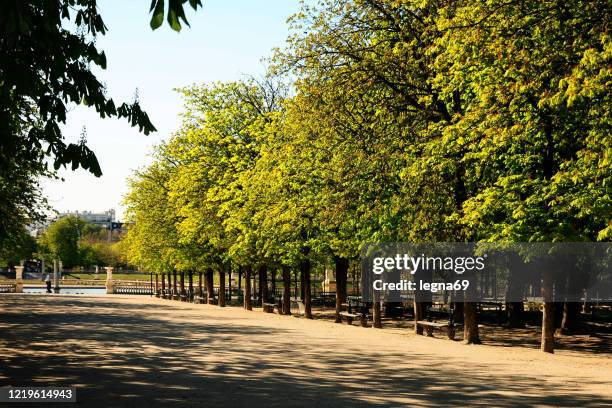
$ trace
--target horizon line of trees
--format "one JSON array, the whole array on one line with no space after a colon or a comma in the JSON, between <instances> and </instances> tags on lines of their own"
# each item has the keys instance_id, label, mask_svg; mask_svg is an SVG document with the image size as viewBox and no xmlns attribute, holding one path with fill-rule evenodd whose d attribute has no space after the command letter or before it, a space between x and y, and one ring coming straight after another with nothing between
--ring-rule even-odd
<instances>
[{"instance_id":1,"label":"horizon line of trees","mask_svg":"<svg viewBox=\"0 0 612 408\"><path fill-rule=\"evenodd\" d=\"M609 241L612 236L612 188L610 98L612 45L608 29L607 1L560 1L323 0L316 5L306 5L289 20L293 33L284 49L274 51L270 72L265 78L180 88L185 101L182 125L168 142L157 147L153 163L133 176L126 202L130 227L126 241L129 262L160 273L205 271L210 282L215 271L222 277L232 268L243 268L246 283L254 272L265 282L269 267L281 268L285 282L291 269L299 270L303 284L306 317L311 317L310 278L313 265L333 263L336 269L338 309L344 299L348 266L366 242L528 242ZM463 307L465 342L480 343L475 305L467 299ZM553 303L544 303L542 351L554 351ZM245 285L245 307L250 308L249 284ZM375 324L381 307L374 305ZM419 318L423 301L415 309Z\"/></svg>"},{"instance_id":2,"label":"horizon line of trees","mask_svg":"<svg viewBox=\"0 0 612 408\"><path fill-rule=\"evenodd\" d=\"M45 261L47 267L51 267L54 260L61 261L64 268L71 269L77 267L90 268L96 266L126 266L124 242L109 242L108 230L98 225L90 223L74 215L68 215L60 218L51 223L37 238L27 232L23 233L23 242L19 243L19 250L8 253L4 256L0 253L0 262L4 262L10 267L28 260L38 260Z\"/></svg>"}]
</instances>

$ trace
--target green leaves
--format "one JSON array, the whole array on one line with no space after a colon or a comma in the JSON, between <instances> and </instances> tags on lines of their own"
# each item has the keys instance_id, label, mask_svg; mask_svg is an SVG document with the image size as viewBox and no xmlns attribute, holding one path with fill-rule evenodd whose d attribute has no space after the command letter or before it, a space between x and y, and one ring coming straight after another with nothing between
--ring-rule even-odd
<instances>
[{"instance_id":1,"label":"green leaves","mask_svg":"<svg viewBox=\"0 0 612 408\"><path fill-rule=\"evenodd\" d=\"M92 37L107 32L94 0L86 0L75 2L71 0L56 0L34 5L29 1L0 4L0 37L5 46L0 49L0 132L3 136L0 148L0 162L7 162L6 157L17 156L20 149L32 150L34 156L43 163L49 158L55 169L68 164L74 169L81 167L90 171L97 176L101 175L101 170L94 153L84 144L66 144L58 124L65 123L69 104L81 103L96 110L101 118L117 116L127 118L132 126L137 126L141 132L148 134L156 129L138 103L123 104L117 109L112 99L108 98L103 84L95 77L90 68L92 64L104 69L107 63L105 52L98 50ZM64 28L75 26L73 32ZM65 19L71 20L71 24L66 24ZM28 30L20 30L22 25ZM27 139L21 136L27 134Z\"/></svg>"},{"instance_id":2,"label":"green leaves","mask_svg":"<svg viewBox=\"0 0 612 408\"><path fill-rule=\"evenodd\" d=\"M59 219L51 224L39 239L39 255L48 261L55 259L61 260L67 268L79 265L81 261L79 246L79 242L86 224L84 221L75 216L67 216Z\"/></svg>"},{"instance_id":3,"label":"green leaves","mask_svg":"<svg viewBox=\"0 0 612 408\"><path fill-rule=\"evenodd\" d=\"M66 122L68 110L75 104L83 104L94 109L101 118L114 117L126 118L130 124L145 134L155 131L153 124L138 102L120 104L118 109L112 99L107 96L105 87L92 72L97 66L104 70L108 64L105 53L97 48L95 37L105 34L107 29L97 7L97 0L54 0L44 1L24 0L18 1L0 2L0 103L0 194L4 197L21 196L20 200L4 200L0 205L0 247L8 248L8 243L20 234L23 225L38 220L46 204L40 193L38 178L51 175L50 166L55 169L69 165L73 170L81 167L100 177L102 173L94 152L87 147L85 142L68 144L60 130L60 124ZM169 0L168 5L168 22L174 30L180 30L181 22L188 24L182 7L187 0ZM151 26L156 29L163 22L164 0L151 2L152 19ZM194 10L201 5L200 0L190 0L189 4Z\"/></svg>"},{"instance_id":4,"label":"green leaves","mask_svg":"<svg viewBox=\"0 0 612 408\"><path fill-rule=\"evenodd\" d=\"M146 135L156 131L156 129L149 119L148 114L140 109L140 103L136 102L130 105L125 103L120 106L116 111L119 118L127 118L131 125L132 126L138 126L140 132L142 132ZM107 105L107 108L114 110L114 105Z\"/></svg>"},{"instance_id":5,"label":"green leaves","mask_svg":"<svg viewBox=\"0 0 612 408\"><path fill-rule=\"evenodd\" d=\"M442 25L452 27L438 43L443 51L437 58L436 65L444 74L436 84L446 94L462 92L465 112L451 127L455 136L468 142L463 162L472 167L475 177L468 177L470 195L454 220L467 227L477 239L495 240L504 239L528 241L598 240L609 223L612 204L609 194L598 186L609 185L610 171L585 163L584 156L597 163L602 159L601 140L609 138L609 131L601 127L601 122L609 120L608 92L600 81L608 65L596 50L604 50L607 44L603 3L579 2L571 4L550 1L542 3L526 3L524 7L511 4L466 4L445 14L449 20ZM466 61L470 62L470 74L466 76ZM595 85L585 92L583 83ZM566 10L561 15L554 10Z\"/></svg>"},{"instance_id":6,"label":"green leaves","mask_svg":"<svg viewBox=\"0 0 612 408\"><path fill-rule=\"evenodd\" d=\"M244 202L241 175L255 163L261 141L260 135L269 115L265 110L278 108L266 102L266 93L252 82L242 82L205 86L196 86L180 90L185 99L184 123L169 143L158 147L155 162L132 181L130 193L127 198L128 215L134 224L129 233L127 242L132 262L149 265L156 270L202 268L221 264L227 260L227 254L231 247L249 246L251 242L239 218Z\"/></svg>"},{"instance_id":7,"label":"green leaves","mask_svg":"<svg viewBox=\"0 0 612 408\"><path fill-rule=\"evenodd\" d=\"M152 0L150 11L154 12L153 13L150 23L150 27L154 30L158 28L162 25L164 18L164 0Z\"/></svg>"},{"instance_id":8,"label":"green leaves","mask_svg":"<svg viewBox=\"0 0 612 408\"><path fill-rule=\"evenodd\" d=\"M482 2L442 3L431 0L367 1L325 0L307 7L291 19L294 31L285 50L274 55L274 72L288 72L295 80L292 98L265 80L196 86L181 90L185 99L184 123L171 141L159 149L155 163L137 178L129 197L135 224L132 244L141 261L173 269L227 262L296 264L306 255L323 263L333 256L356 257L363 243L386 241L560 241L609 239L612 180L610 130L610 46L604 2ZM168 15L172 27L184 17L179 12Z\"/></svg>"},{"instance_id":9,"label":"green leaves","mask_svg":"<svg viewBox=\"0 0 612 408\"><path fill-rule=\"evenodd\" d=\"M183 4L187 3L187 0L168 0L167 21L170 27L174 30L178 32L182 29L181 20L188 26L189 26L185 13ZM150 8L150 12L152 12L150 23L150 27L154 30L158 28L163 24L165 8L165 4L164 0L152 0ZM189 4L193 9L197 11L197 8L202 6L201 0L189 0Z\"/></svg>"},{"instance_id":10,"label":"green leaves","mask_svg":"<svg viewBox=\"0 0 612 408\"><path fill-rule=\"evenodd\" d=\"M60 167L70 163L73 171L81 167L95 175L96 177L100 177L102 174L97 158L93 152L86 145L84 141L77 144L69 144L60 154L58 159L54 163L55 170L58 170Z\"/></svg>"}]
</instances>

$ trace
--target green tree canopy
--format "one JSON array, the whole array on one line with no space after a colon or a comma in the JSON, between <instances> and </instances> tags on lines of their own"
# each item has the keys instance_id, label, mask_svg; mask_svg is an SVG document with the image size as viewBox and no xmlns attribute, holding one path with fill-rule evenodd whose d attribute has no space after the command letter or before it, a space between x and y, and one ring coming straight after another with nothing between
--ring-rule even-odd
<instances>
[{"instance_id":1,"label":"green tree canopy","mask_svg":"<svg viewBox=\"0 0 612 408\"><path fill-rule=\"evenodd\" d=\"M607 1L558 1L321 0L315 4L306 3L291 20L292 34L285 48L274 55L274 74L286 74L293 81L291 91L275 109L263 109L267 97L250 84L237 83L196 86L184 91L187 101L184 124L148 171L171 167L163 172L165 192L155 196L171 231L162 242L174 251L187 244L190 257L208 265L222 260L245 264L300 264L300 270L308 275L311 261L356 257L364 243L392 241L512 241L583 241L610 240L612 228L612 181L610 121L611 49ZM479 342L475 305L468 301L464 304L466 340ZM544 331L550 334L551 305L546 301ZM133 201L150 194L139 187L132 190ZM152 236L145 232L139 239L143 246Z\"/></svg>"},{"instance_id":2,"label":"green tree canopy","mask_svg":"<svg viewBox=\"0 0 612 408\"><path fill-rule=\"evenodd\" d=\"M81 253L79 243L87 226L86 222L75 216L65 216L50 224L46 230L40 237L38 241L39 249L39 255L47 261L60 260L63 262L63 266L69 268L80 265L81 261Z\"/></svg>"}]
</instances>

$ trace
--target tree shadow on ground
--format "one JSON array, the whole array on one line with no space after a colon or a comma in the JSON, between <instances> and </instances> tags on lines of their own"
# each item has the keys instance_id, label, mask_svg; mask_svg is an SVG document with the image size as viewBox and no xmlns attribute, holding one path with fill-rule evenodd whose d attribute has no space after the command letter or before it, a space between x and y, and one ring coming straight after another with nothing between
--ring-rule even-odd
<instances>
[{"instance_id":1,"label":"tree shadow on ground","mask_svg":"<svg viewBox=\"0 0 612 408\"><path fill-rule=\"evenodd\" d=\"M156 314L161 306L116 303L102 299L56 297L51 300L24 301L18 296L0 298L5 311L0 317L0 385L43 386L63 384L77 386L78 405L90 407L160 406L299 407L363 407L456 405L509 407L526 406L610 406L612 398L580 394L578 385L546 386L546 379L511 375L491 375L491 368L474 365L466 367L444 356L428 355L411 355L410 351L386 350L384 344L355 349L336 338L317 344L305 340L301 331L223 322L207 316L201 322L166 319ZM179 316L185 311L169 303L162 306Z\"/></svg>"},{"instance_id":2,"label":"tree shadow on ground","mask_svg":"<svg viewBox=\"0 0 612 408\"><path fill-rule=\"evenodd\" d=\"M539 349L541 340L541 326L529 325L525 328L507 328L488 319L486 322L480 321L480 336L484 344L501 347L521 347L533 349ZM612 332L608 323L599 327L591 326L587 333L581 333L569 335L556 335L556 349L580 353L584 355L590 354L593 359L605 354L612 354ZM382 318L384 329L391 329L404 330L408 332L414 332L414 320L405 318ZM335 312L329 308L323 309L315 309L314 313L316 318L329 321L335 321ZM460 330L456 337L457 342L462 340L462 334ZM435 336L445 338L444 332Z\"/></svg>"}]
</instances>

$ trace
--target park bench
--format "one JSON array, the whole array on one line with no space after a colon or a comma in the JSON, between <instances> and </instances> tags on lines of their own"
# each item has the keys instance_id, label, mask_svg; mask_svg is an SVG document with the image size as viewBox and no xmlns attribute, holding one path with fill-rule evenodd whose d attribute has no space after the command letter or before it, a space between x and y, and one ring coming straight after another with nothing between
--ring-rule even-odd
<instances>
[{"instance_id":1,"label":"park bench","mask_svg":"<svg viewBox=\"0 0 612 408\"><path fill-rule=\"evenodd\" d=\"M397 305L385 303L384 309L384 313L385 317L398 318L413 318L413 311L412 313L413 308L402 305Z\"/></svg>"},{"instance_id":2,"label":"park bench","mask_svg":"<svg viewBox=\"0 0 612 408\"><path fill-rule=\"evenodd\" d=\"M500 302L488 301L484 301L477 304L477 308L478 312L482 314L483 312L488 311L494 311L498 325L502 325L504 319L503 306L504 305Z\"/></svg>"},{"instance_id":3,"label":"park bench","mask_svg":"<svg viewBox=\"0 0 612 408\"><path fill-rule=\"evenodd\" d=\"M312 300L312 304L314 305L321 306L324 308L328 306L334 307L335 305L335 292L320 292L315 296L313 296Z\"/></svg>"},{"instance_id":4,"label":"park bench","mask_svg":"<svg viewBox=\"0 0 612 408\"><path fill-rule=\"evenodd\" d=\"M274 302L263 303L263 311L267 313L273 313L275 308L277 309L277 314L282 314L282 299L283 298L279 297L277 298L273 298L272 301Z\"/></svg>"},{"instance_id":5,"label":"park bench","mask_svg":"<svg viewBox=\"0 0 612 408\"><path fill-rule=\"evenodd\" d=\"M433 329L440 329L445 330L449 339L454 340L456 329L461 326L454 323L454 309L450 308L447 312L436 311L435 308L429 307L428 306L427 311L426 320L420 320L416 322L417 326L421 326L425 328L426 333L428 337L433 337ZM448 320L444 321L433 321L433 314L443 315Z\"/></svg>"},{"instance_id":6,"label":"park bench","mask_svg":"<svg viewBox=\"0 0 612 408\"><path fill-rule=\"evenodd\" d=\"M263 303L263 311L267 313L273 313L274 311L274 307L277 305L274 303Z\"/></svg>"},{"instance_id":7,"label":"park bench","mask_svg":"<svg viewBox=\"0 0 612 408\"><path fill-rule=\"evenodd\" d=\"M361 306L361 311L356 313L353 309L353 303L350 299L348 303L343 303L342 306L348 310L340 312L340 316L345 318L348 325L352 324L353 320L358 319L363 327L367 327L367 310L365 306Z\"/></svg>"}]
</instances>

